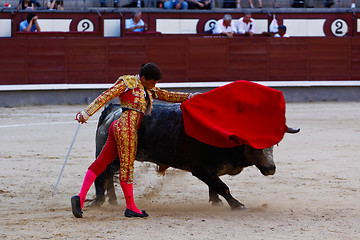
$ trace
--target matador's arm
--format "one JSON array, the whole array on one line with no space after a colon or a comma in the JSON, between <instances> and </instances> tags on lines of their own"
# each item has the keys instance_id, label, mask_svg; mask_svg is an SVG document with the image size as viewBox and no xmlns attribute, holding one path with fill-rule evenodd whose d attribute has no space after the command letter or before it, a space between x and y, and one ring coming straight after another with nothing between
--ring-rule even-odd
<instances>
[{"instance_id":1,"label":"matador's arm","mask_svg":"<svg viewBox=\"0 0 360 240\"><path fill-rule=\"evenodd\" d=\"M119 78L115 84L110 88L104 92L99 96L83 110L90 116L91 116L95 113L103 106L108 102L122 94L126 89L127 87L124 82L122 78Z\"/></svg>"},{"instance_id":2,"label":"matador's arm","mask_svg":"<svg viewBox=\"0 0 360 240\"><path fill-rule=\"evenodd\" d=\"M163 101L171 102L176 103L180 103L186 101L189 97L190 94L188 93L175 92L171 92L164 90L161 89L157 87L154 87L156 88L150 90L154 98L155 99Z\"/></svg>"}]
</instances>

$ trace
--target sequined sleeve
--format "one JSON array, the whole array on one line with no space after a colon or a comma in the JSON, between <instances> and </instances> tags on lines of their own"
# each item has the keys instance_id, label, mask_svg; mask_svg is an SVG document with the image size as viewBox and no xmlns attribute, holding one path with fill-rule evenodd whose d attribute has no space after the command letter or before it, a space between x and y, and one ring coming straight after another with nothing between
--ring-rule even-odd
<instances>
[{"instance_id":1,"label":"sequined sleeve","mask_svg":"<svg viewBox=\"0 0 360 240\"><path fill-rule=\"evenodd\" d=\"M161 89L157 87L156 88L151 90L153 97L158 100L170 102L179 103L186 101L188 99L189 93L175 92L171 92L164 90Z\"/></svg>"},{"instance_id":2,"label":"sequined sleeve","mask_svg":"<svg viewBox=\"0 0 360 240\"><path fill-rule=\"evenodd\" d=\"M96 112L103 106L108 102L117 97L125 91L127 87L124 82L120 77L117 82L110 88L104 92L99 96L89 105L85 108L85 111L91 116Z\"/></svg>"}]
</instances>

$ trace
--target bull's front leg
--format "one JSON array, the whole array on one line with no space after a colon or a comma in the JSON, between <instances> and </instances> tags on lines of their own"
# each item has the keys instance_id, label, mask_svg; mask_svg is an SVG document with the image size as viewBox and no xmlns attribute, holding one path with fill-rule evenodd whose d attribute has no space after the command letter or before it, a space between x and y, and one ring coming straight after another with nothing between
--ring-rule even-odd
<instances>
[{"instance_id":1,"label":"bull's front leg","mask_svg":"<svg viewBox=\"0 0 360 240\"><path fill-rule=\"evenodd\" d=\"M192 174L208 185L210 189L211 189L216 193L224 197L232 209L243 209L244 205L234 198L233 198L227 185L217 176L209 173L205 171L193 171Z\"/></svg>"}]
</instances>

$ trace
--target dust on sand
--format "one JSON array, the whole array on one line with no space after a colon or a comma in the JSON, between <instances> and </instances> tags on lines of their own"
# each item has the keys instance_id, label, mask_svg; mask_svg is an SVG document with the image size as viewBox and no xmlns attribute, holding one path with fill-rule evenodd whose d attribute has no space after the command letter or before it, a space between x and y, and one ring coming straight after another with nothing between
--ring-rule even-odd
<instances>
[{"instance_id":1,"label":"dust on sand","mask_svg":"<svg viewBox=\"0 0 360 240\"><path fill-rule=\"evenodd\" d=\"M5 239L171 239L360 239L360 193L359 189L360 177L360 103L295 103L287 104L287 125L302 128L298 135L286 135L282 142L274 148L277 171L274 176L265 177L254 167L247 168L239 175L222 177L234 196L247 207L244 211L231 211L224 199L224 205L214 208L208 202L208 187L189 173L171 168L164 177L157 175L152 164L146 163L136 163L134 193L137 205L149 213L150 217L146 219L128 219L123 216L125 205L121 190L117 183L116 189L119 205L113 206L106 203L100 208L84 207L84 218L78 220L71 214L70 198L79 192L85 172L94 159L96 122L100 114L98 112L89 123L81 127L55 196L51 195L77 126L73 116L85 106L39 106L8 108L0 108L0 137L1 141L0 164L0 238ZM88 199L94 194L94 186L88 192Z\"/></svg>"}]
</instances>

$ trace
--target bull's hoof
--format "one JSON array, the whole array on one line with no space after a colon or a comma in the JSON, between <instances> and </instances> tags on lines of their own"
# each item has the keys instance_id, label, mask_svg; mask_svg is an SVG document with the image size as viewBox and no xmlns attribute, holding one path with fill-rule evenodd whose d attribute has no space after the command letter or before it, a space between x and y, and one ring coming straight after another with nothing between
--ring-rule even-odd
<instances>
[{"instance_id":1,"label":"bull's hoof","mask_svg":"<svg viewBox=\"0 0 360 240\"><path fill-rule=\"evenodd\" d=\"M124 213L125 217L137 217L144 218L149 216L146 212L142 210L142 214L140 214L129 209L126 209L125 214Z\"/></svg>"},{"instance_id":2,"label":"bull's hoof","mask_svg":"<svg viewBox=\"0 0 360 240\"><path fill-rule=\"evenodd\" d=\"M110 205L116 206L118 205L117 198L115 193L115 189L110 190L109 192L109 189L106 195L107 198L108 196L108 201Z\"/></svg>"},{"instance_id":3,"label":"bull's hoof","mask_svg":"<svg viewBox=\"0 0 360 240\"><path fill-rule=\"evenodd\" d=\"M97 195L95 198L95 199L92 200L89 206L92 207L100 207L104 204L105 200L105 196L101 196Z\"/></svg>"},{"instance_id":4,"label":"bull's hoof","mask_svg":"<svg viewBox=\"0 0 360 240\"><path fill-rule=\"evenodd\" d=\"M240 203L240 205L235 206L231 206L231 210L244 210L245 209L245 205L244 205Z\"/></svg>"},{"instance_id":5,"label":"bull's hoof","mask_svg":"<svg viewBox=\"0 0 360 240\"><path fill-rule=\"evenodd\" d=\"M234 200L230 202L232 203L229 203L232 210L241 210L245 209L245 205L241 203L235 199L232 199Z\"/></svg>"},{"instance_id":6,"label":"bull's hoof","mask_svg":"<svg viewBox=\"0 0 360 240\"><path fill-rule=\"evenodd\" d=\"M71 199L72 211L73 215L77 218L82 218L82 215L83 213L81 209L80 197L78 196L73 196Z\"/></svg>"},{"instance_id":7,"label":"bull's hoof","mask_svg":"<svg viewBox=\"0 0 360 240\"><path fill-rule=\"evenodd\" d=\"M110 205L117 206L118 204L117 199L109 199L108 201Z\"/></svg>"},{"instance_id":8,"label":"bull's hoof","mask_svg":"<svg viewBox=\"0 0 360 240\"><path fill-rule=\"evenodd\" d=\"M226 199L228 203L232 210L240 210L245 209L245 208L244 204L241 203L230 195L226 198Z\"/></svg>"},{"instance_id":9,"label":"bull's hoof","mask_svg":"<svg viewBox=\"0 0 360 240\"><path fill-rule=\"evenodd\" d=\"M213 204L211 205L215 207L223 206L223 202L219 199L219 201L213 201L215 200L209 201Z\"/></svg>"},{"instance_id":10,"label":"bull's hoof","mask_svg":"<svg viewBox=\"0 0 360 240\"><path fill-rule=\"evenodd\" d=\"M241 205L237 207L231 207L231 210L237 210L235 211L241 210L245 210L246 209L244 205Z\"/></svg>"}]
</instances>

